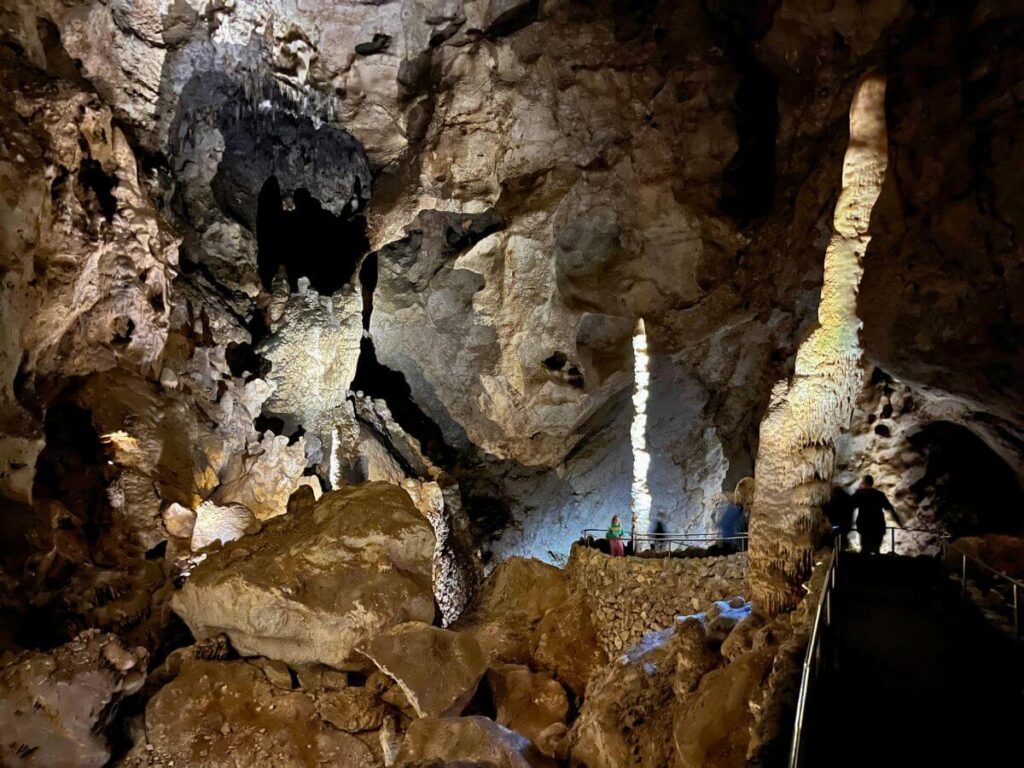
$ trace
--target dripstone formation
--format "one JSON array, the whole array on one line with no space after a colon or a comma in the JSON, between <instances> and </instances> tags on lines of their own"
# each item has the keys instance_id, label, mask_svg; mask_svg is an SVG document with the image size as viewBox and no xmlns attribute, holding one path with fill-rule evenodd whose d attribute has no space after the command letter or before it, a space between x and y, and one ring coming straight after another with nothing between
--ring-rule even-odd
<instances>
[{"instance_id":1,"label":"dripstone formation","mask_svg":"<svg viewBox=\"0 0 1024 768\"><path fill-rule=\"evenodd\" d=\"M1012 3L976 0L957 7L901 0L648 0L392 0L319 3L270 0L0 0L0 762L5 765L416 766L457 763L604 768L775 765L788 748L799 671L822 575L824 520L868 472L893 500L913 551L933 555L948 534L1003 562L1020 532L1024 459L1021 187L1024 14ZM732 536L750 527L749 555L612 558L572 544L616 514L629 521L632 482L650 492L649 531ZM637 386L632 337L643 319L650 380ZM630 444L633 410L644 413L645 476Z\"/></svg>"}]
</instances>

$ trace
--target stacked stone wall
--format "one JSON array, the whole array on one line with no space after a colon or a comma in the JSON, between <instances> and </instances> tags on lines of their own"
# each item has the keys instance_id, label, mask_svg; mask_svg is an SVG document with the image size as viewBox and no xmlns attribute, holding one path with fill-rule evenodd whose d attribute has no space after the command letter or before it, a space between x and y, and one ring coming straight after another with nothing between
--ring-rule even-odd
<instances>
[{"instance_id":1,"label":"stacked stone wall","mask_svg":"<svg viewBox=\"0 0 1024 768\"><path fill-rule=\"evenodd\" d=\"M675 616L692 614L706 609L715 601L747 594L746 580L748 569L747 553L720 556L677 558L612 557L595 550L575 544L567 565L571 589L585 600L591 610L601 647L612 657L637 644L648 632L661 630L671 626Z\"/></svg>"}]
</instances>

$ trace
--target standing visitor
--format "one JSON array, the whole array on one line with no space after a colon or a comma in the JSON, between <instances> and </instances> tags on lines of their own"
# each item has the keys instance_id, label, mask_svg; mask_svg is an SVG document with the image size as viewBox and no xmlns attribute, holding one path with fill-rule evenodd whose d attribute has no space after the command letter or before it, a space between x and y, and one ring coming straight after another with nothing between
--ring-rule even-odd
<instances>
[{"instance_id":1,"label":"standing visitor","mask_svg":"<svg viewBox=\"0 0 1024 768\"><path fill-rule=\"evenodd\" d=\"M880 550L881 543L884 537L886 526L884 509L894 512L894 508L887 498L884 493L874 488L873 476L866 475L857 491L853 495L850 501L850 507L856 511L856 529L860 535L861 551L870 554L877 554Z\"/></svg>"},{"instance_id":2,"label":"standing visitor","mask_svg":"<svg viewBox=\"0 0 1024 768\"><path fill-rule=\"evenodd\" d=\"M609 543L609 548L611 556L624 557L624 545L623 540L624 536L624 532L618 515L613 515L610 526L606 533L606 537Z\"/></svg>"}]
</instances>

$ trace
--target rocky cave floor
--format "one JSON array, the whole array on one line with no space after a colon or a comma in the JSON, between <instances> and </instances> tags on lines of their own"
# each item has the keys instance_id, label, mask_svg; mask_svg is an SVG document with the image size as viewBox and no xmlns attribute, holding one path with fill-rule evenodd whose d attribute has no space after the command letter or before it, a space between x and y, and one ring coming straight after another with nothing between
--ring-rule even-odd
<instances>
[{"instance_id":1,"label":"rocky cave floor","mask_svg":"<svg viewBox=\"0 0 1024 768\"><path fill-rule=\"evenodd\" d=\"M1024 15L1016 2L808 0L395 0L312 3L277 0L0 0L0 764L18 766L484 765L625 767L777 765L785 753L820 569L813 570L798 608L768 619L751 612L746 554L616 564L571 544L631 506L632 332L643 318L651 357L646 432L654 523L666 531L732 534L751 509L761 426L778 385L792 379L797 351L815 328L848 142L850 102L865 72L884 73L888 168L870 219L856 304L860 388L848 427L830 450L830 485L848 493L869 472L895 505L905 553L935 555L945 535L1006 572L1020 574L1024 463L1024 237ZM1007 607L999 592L976 593L994 615Z\"/></svg>"}]
</instances>

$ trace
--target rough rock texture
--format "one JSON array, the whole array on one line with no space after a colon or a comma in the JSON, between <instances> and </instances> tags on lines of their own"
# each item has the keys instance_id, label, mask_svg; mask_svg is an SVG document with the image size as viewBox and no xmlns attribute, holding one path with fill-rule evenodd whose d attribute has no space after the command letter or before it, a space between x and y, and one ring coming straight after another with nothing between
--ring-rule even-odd
<instances>
[{"instance_id":1,"label":"rough rock texture","mask_svg":"<svg viewBox=\"0 0 1024 768\"><path fill-rule=\"evenodd\" d=\"M544 669L551 670L562 683L579 698L583 697L587 685L594 672L608 661L599 639L593 614L585 597L577 593L547 613L537 626L536 633L537 640L533 655L534 663Z\"/></svg>"},{"instance_id":2,"label":"rough rock texture","mask_svg":"<svg viewBox=\"0 0 1024 768\"><path fill-rule=\"evenodd\" d=\"M939 554L942 535L959 536L990 531L1019 532L1020 520L1013 512L1024 500L1020 480L994 447L970 430L958 409L951 409L947 400L932 391L915 390L876 367L865 372L865 383L858 397L851 428L837 443L835 489L830 507L838 511L847 499L839 490L852 494L865 474L872 474L876 487L885 492L897 509L889 524L903 526L910 530L896 532L896 548L902 554ZM883 551L889 551L890 540L883 541Z\"/></svg>"},{"instance_id":3,"label":"rough rock texture","mask_svg":"<svg viewBox=\"0 0 1024 768\"><path fill-rule=\"evenodd\" d=\"M326 715L331 715L306 691L293 691L288 688L276 687L257 666L245 662L192 660L185 663L174 680L162 688L148 703L145 715L145 739L123 763L127 766L166 765L173 761L185 764L237 768L256 765L317 766L327 763L362 768L373 768L379 764L370 748L356 737L335 728Z\"/></svg>"},{"instance_id":4,"label":"rough rock texture","mask_svg":"<svg viewBox=\"0 0 1024 768\"><path fill-rule=\"evenodd\" d=\"M748 563L746 553L715 557L669 558L611 557L596 550L574 544L567 569L572 591L589 605L600 646L610 657L635 645L649 632L657 632L672 626L676 616L689 614L714 601L730 598L745 593Z\"/></svg>"},{"instance_id":5,"label":"rough rock texture","mask_svg":"<svg viewBox=\"0 0 1024 768\"><path fill-rule=\"evenodd\" d=\"M751 612L751 605L740 600L712 605L704 613L680 617L667 629L650 634L599 672L588 686L587 695L569 735L570 764L599 768L654 768L658 766L734 766L783 763L788 750L801 666L811 625L813 608L823 583L824 568L816 567L811 579L809 597L799 608L769 621Z\"/></svg>"},{"instance_id":6,"label":"rough rock texture","mask_svg":"<svg viewBox=\"0 0 1024 768\"><path fill-rule=\"evenodd\" d=\"M557 724L564 724L568 713L568 701L564 688L547 673L532 672L528 667L520 665L498 665L488 670L486 679L493 698L496 712L495 721L525 736L539 746L543 743L545 731Z\"/></svg>"},{"instance_id":7,"label":"rough rock texture","mask_svg":"<svg viewBox=\"0 0 1024 768\"><path fill-rule=\"evenodd\" d=\"M48 653L28 651L4 660L0 670L0 759L4 766L104 766L112 755L105 733L122 698L137 692L145 681L147 654L143 649L126 650L115 637L88 629L70 642Z\"/></svg>"},{"instance_id":8,"label":"rough rock texture","mask_svg":"<svg viewBox=\"0 0 1024 768\"><path fill-rule=\"evenodd\" d=\"M793 608L802 596L800 587L809 573L823 505L830 497L835 460L835 441L850 422L861 381L859 332L862 325L857 313L857 296L868 242L871 213L883 183L888 160L885 118L885 77L873 72L859 82L850 110L850 140L843 166L842 190L836 204L832 236L826 253L821 303L818 312L819 324L798 350L793 380L777 383L762 427L756 470L757 481L751 517L751 591L758 609L769 615Z\"/></svg>"},{"instance_id":9,"label":"rough rock texture","mask_svg":"<svg viewBox=\"0 0 1024 768\"><path fill-rule=\"evenodd\" d=\"M956 564L958 559L957 552L964 552L980 560L987 565L1012 577L1020 578L1024 573L1024 538L1004 535L988 535L977 537L964 537L953 540L950 544L949 562Z\"/></svg>"},{"instance_id":10,"label":"rough rock texture","mask_svg":"<svg viewBox=\"0 0 1024 768\"><path fill-rule=\"evenodd\" d=\"M773 383L805 372L796 350L823 309L823 266L856 82L873 66L885 68L890 170L872 215L859 304L865 361L893 379L863 391L849 442L835 443L838 484L873 470L907 522L958 535L1020 530L1019 489L1024 467L1021 370L1021 83L1024 25L1017 3L977 0L955 8L928 2L680 2L408 0L327 3L4 0L0 12L0 299L0 645L57 648L87 626L105 628L160 655L186 640L168 617L169 594L193 565L189 519L211 504L265 521L303 513L317 492L376 479L407 488L434 530L433 593L448 624L471 598L483 563L500 576L502 559L526 553L561 564L580 531L628 511L630 334L643 317L652 359L647 415L653 523L674 531L730 531L742 522L736 482L751 475ZM522 596L510 587L465 626L489 655L548 669L579 698L603 659L589 607L551 576L518 574L543 594ZM751 694L749 760L771 764L798 663L802 616L743 622L721 643L726 661L767 647L778 648L762 694ZM393 685L379 731L359 731L378 761L395 753L410 707ZM806 530L771 544L766 563L800 561L781 590L790 601L811 562ZM359 725L343 695L333 690L335 720ZM756 486L768 493L785 474L759 468ZM793 535L786 497L772 537ZM718 743L709 722L690 743ZM735 675L741 703L754 675ZM579 623L579 658L565 652Z\"/></svg>"},{"instance_id":11,"label":"rough rock texture","mask_svg":"<svg viewBox=\"0 0 1024 768\"><path fill-rule=\"evenodd\" d=\"M326 446L338 421L337 410L342 407L356 371L362 332L362 303L360 293L354 288L343 289L332 295L321 296L309 287L291 297L281 309L282 316L274 333L257 349L272 365L268 380L276 386L266 405L266 412L283 416L286 420L285 428L290 432L298 425L302 425L306 432L316 436Z\"/></svg>"},{"instance_id":12,"label":"rough rock texture","mask_svg":"<svg viewBox=\"0 0 1024 768\"><path fill-rule=\"evenodd\" d=\"M586 600L570 593L567 572L533 559L511 558L498 565L483 584L476 598L454 628L476 638L492 665L500 663L527 665L535 669L548 670L578 697L582 696L592 673L608 661L606 654L599 642L592 615Z\"/></svg>"},{"instance_id":13,"label":"rough rock texture","mask_svg":"<svg viewBox=\"0 0 1024 768\"><path fill-rule=\"evenodd\" d=\"M258 534L234 541L199 564L173 599L174 610L184 619L197 639L225 632L240 653L275 658L291 664L320 663L344 669L366 667L366 661L355 652L385 628L410 620L433 621L434 613L431 583L431 564L434 545L432 529L401 489L385 483L373 483L325 494L314 507L269 520Z\"/></svg>"},{"instance_id":14,"label":"rough rock texture","mask_svg":"<svg viewBox=\"0 0 1024 768\"><path fill-rule=\"evenodd\" d=\"M672 728L673 700L693 689L703 676L717 664L716 656L706 648L703 627L699 619L690 619L650 637L644 645L617 659L591 682L586 700L570 736L573 763L591 768L611 768L615 766L659 766L671 764L672 742L664 737Z\"/></svg>"},{"instance_id":15,"label":"rough rock texture","mask_svg":"<svg viewBox=\"0 0 1024 768\"><path fill-rule=\"evenodd\" d=\"M360 652L367 656L379 670L389 676L399 685L418 717L455 717L461 714L476 692L477 685L487 669L487 660L481 647L471 635L447 630L415 622L408 622L388 629L378 634L360 648Z\"/></svg>"},{"instance_id":16,"label":"rough rock texture","mask_svg":"<svg viewBox=\"0 0 1024 768\"><path fill-rule=\"evenodd\" d=\"M420 719L413 722L406 733L395 765L408 767L437 764L463 764L492 766L496 768L550 768L556 764L538 752L528 739L486 718L477 716L461 718Z\"/></svg>"},{"instance_id":17,"label":"rough rock texture","mask_svg":"<svg viewBox=\"0 0 1024 768\"><path fill-rule=\"evenodd\" d=\"M535 630L544 617L563 603L569 595L565 573L559 568L531 559L515 557L504 561L489 576L475 600L455 627L468 632L474 636L492 661L523 663L531 654L536 643Z\"/></svg>"}]
</instances>

